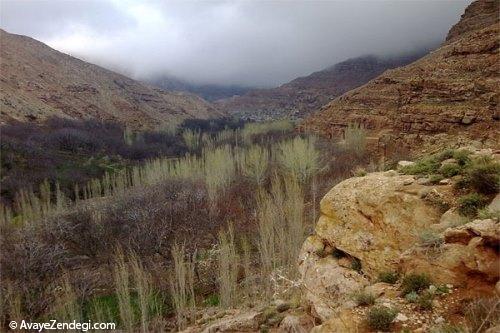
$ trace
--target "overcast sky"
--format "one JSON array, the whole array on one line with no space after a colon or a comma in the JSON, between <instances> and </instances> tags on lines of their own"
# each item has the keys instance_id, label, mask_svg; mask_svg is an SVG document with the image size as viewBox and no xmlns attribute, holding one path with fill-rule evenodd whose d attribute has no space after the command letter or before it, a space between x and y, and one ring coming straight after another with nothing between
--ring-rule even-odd
<instances>
[{"instance_id":1,"label":"overcast sky","mask_svg":"<svg viewBox=\"0 0 500 333\"><path fill-rule=\"evenodd\" d=\"M9 32L31 36L61 51L139 79L166 74L201 83L234 84L256 86L274 86L332 65L347 58L367 54L390 54L407 51L442 41L450 27L457 21L471 0L429 1L186 1L92 0L79 1L59 0L13 1L0 0L1 27Z\"/></svg>"}]
</instances>

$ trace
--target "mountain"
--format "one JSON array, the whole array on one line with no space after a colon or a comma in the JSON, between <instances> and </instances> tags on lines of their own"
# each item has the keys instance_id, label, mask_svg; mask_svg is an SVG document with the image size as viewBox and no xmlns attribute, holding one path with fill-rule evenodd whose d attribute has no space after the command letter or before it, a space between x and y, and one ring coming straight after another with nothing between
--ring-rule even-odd
<instances>
[{"instance_id":1,"label":"mountain","mask_svg":"<svg viewBox=\"0 0 500 333\"><path fill-rule=\"evenodd\" d=\"M298 78L277 88L252 90L243 95L220 100L215 103L220 109L230 113L235 113L250 119L267 119L288 117L295 118L301 118L318 109L340 95L367 82L371 79L379 75L388 69L405 65L423 56L427 51L421 51L401 56L384 58L371 55L349 59L330 67L307 76Z\"/></svg>"},{"instance_id":2,"label":"mountain","mask_svg":"<svg viewBox=\"0 0 500 333\"><path fill-rule=\"evenodd\" d=\"M302 129L314 131L329 136L341 136L349 123L358 123L368 129L376 142L387 149L405 146L411 148L420 143L428 143L435 146L436 140L457 143L460 139L477 140L498 147L500 143L500 115L498 107L499 85L499 0L481 0L473 3L468 7L458 23L452 27L444 43L436 50L419 60L409 65L388 71L359 88L342 95L305 120L301 125Z\"/></svg>"},{"instance_id":3,"label":"mountain","mask_svg":"<svg viewBox=\"0 0 500 333\"><path fill-rule=\"evenodd\" d=\"M132 128L152 128L175 119L194 118L207 118L221 115L219 111L206 101L194 94L164 91L133 80L124 76L59 52L34 39L0 30L0 56L1 60L0 81L0 106L3 123L14 120L23 121L41 121L51 116L65 117L75 119L95 118L94 119L115 121L126 124Z\"/></svg>"},{"instance_id":4,"label":"mountain","mask_svg":"<svg viewBox=\"0 0 500 333\"><path fill-rule=\"evenodd\" d=\"M189 92L197 95L211 102L221 99L232 97L236 95L242 95L252 89L251 88L234 85L201 84L190 83L190 82L168 76L163 76L145 81L150 84L166 90L184 92Z\"/></svg>"}]
</instances>

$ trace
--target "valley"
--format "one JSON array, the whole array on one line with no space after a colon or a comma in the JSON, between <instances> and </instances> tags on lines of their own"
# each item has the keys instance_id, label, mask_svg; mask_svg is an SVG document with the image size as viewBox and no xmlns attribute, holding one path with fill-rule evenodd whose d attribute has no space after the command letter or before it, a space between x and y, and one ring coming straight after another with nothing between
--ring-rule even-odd
<instances>
[{"instance_id":1,"label":"valley","mask_svg":"<svg viewBox=\"0 0 500 333\"><path fill-rule=\"evenodd\" d=\"M386 332L439 333L494 333L500 330L500 121L498 111L500 2L496 0L471 1L436 49L405 52L390 56L370 55L353 57L325 69L269 89L250 89L239 85L199 84L158 74L139 81L63 53L35 39L0 30L0 197L0 331L15 332L21 322L86 323L90 332L110 331L90 324L112 323L116 332L197 332L356 333ZM178 22L171 21L178 44L171 44L184 50L187 44ZM208 17L227 4L205 3L198 8ZM145 3L138 7L159 27L160 8L151 13ZM291 11L297 3L262 3L266 15L277 15L267 6L280 5ZM240 3L224 10L224 21L237 16ZM222 56L226 39L212 40L221 50L206 57ZM183 12L190 7L166 5ZM214 33L215 25L202 33Z\"/></svg>"}]
</instances>

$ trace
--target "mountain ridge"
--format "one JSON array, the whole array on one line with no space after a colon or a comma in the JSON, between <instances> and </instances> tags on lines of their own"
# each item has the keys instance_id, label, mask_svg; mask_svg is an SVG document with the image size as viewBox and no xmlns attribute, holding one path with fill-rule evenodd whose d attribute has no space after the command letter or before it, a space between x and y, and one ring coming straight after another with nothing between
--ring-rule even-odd
<instances>
[{"instance_id":1,"label":"mountain ridge","mask_svg":"<svg viewBox=\"0 0 500 333\"><path fill-rule=\"evenodd\" d=\"M254 89L241 96L215 101L215 105L226 112L238 114L250 119L261 120L289 117L294 118L301 118L325 105L334 98L365 83L388 69L400 66L416 60L429 51L426 49L399 56L389 57L384 57L372 55L367 55L351 58L306 76L299 77L278 87L269 89Z\"/></svg>"},{"instance_id":2,"label":"mountain ridge","mask_svg":"<svg viewBox=\"0 0 500 333\"><path fill-rule=\"evenodd\" d=\"M480 0L470 5L461 19L450 31L446 41L437 50L409 65L388 71L358 88L348 92L337 98L302 122L301 128L332 137L342 137L349 123L357 123L365 127L376 140L378 145L386 150L403 146L411 149L418 143L433 145L438 137L440 141L457 144L461 139L476 140L498 147L500 135L499 113L498 108L499 59L498 46L499 22L498 15L499 1Z\"/></svg>"},{"instance_id":3,"label":"mountain ridge","mask_svg":"<svg viewBox=\"0 0 500 333\"><path fill-rule=\"evenodd\" d=\"M0 103L2 123L10 121L22 121L39 122L52 116L75 119L95 119L105 121L115 121L137 129L158 127L171 121L187 118L208 118L222 114L208 102L193 94L164 91L144 84L122 75L55 50L45 44L27 36L17 35L0 30L1 56L0 91Z\"/></svg>"}]
</instances>

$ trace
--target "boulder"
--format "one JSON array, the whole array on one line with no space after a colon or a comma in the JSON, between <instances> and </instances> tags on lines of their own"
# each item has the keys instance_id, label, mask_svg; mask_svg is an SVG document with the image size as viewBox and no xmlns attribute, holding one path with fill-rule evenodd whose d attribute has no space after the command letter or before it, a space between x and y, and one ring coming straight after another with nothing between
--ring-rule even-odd
<instances>
[{"instance_id":1,"label":"boulder","mask_svg":"<svg viewBox=\"0 0 500 333\"><path fill-rule=\"evenodd\" d=\"M418 240L418 234L439 222L441 214L439 205L434 205L434 197L446 198L451 190L451 186L426 186L418 184L404 185L407 180L414 176L401 175L391 176L386 173L370 173L365 177L347 179L336 186L321 200L321 214L315 230L318 238L353 257L360 260L363 273L374 279L382 271L395 270L398 264L398 255L415 244ZM422 199L420 194L423 190L434 195L426 195Z\"/></svg>"}]
</instances>

